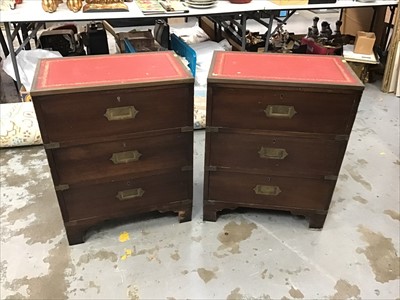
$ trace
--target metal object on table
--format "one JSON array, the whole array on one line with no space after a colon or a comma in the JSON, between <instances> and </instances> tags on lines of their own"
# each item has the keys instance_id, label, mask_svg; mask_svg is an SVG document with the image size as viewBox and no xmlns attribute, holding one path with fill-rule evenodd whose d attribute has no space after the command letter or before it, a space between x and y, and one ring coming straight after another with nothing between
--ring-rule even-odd
<instances>
[{"instance_id":1,"label":"metal object on table","mask_svg":"<svg viewBox=\"0 0 400 300\"><path fill-rule=\"evenodd\" d=\"M87 4L85 4L83 8L83 12L118 12L129 11L128 7L127 6L124 2L123 0L86 0Z\"/></svg>"},{"instance_id":2,"label":"metal object on table","mask_svg":"<svg viewBox=\"0 0 400 300\"><path fill-rule=\"evenodd\" d=\"M71 11L76 12L80 11L82 7L83 3L82 5L82 0L67 0L67 6Z\"/></svg>"}]
</instances>

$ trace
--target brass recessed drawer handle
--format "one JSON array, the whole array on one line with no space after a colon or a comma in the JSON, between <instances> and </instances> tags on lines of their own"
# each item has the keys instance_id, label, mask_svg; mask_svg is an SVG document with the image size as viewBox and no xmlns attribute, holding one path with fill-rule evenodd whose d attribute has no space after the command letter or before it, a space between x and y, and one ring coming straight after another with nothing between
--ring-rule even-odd
<instances>
[{"instance_id":1,"label":"brass recessed drawer handle","mask_svg":"<svg viewBox=\"0 0 400 300\"><path fill-rule=\"evenodd\" d=\"M255 185L257 186L253 189L256 194L258 195L271 196L275 196L279 195L282 191L281 190L278 186L262 185Z\"/></svg>"},{"instance_id":2,"label":"brass recessed drawer handle","mask_svg":"<svg viewBox=\"0 0 400 300\"><path fill-rule=\"evenodd\" d=\"M107 109L105 114L104 115L108 120L109 121L116 121L123 120L134 119L136 115L138 112L135 108L134 106L124 106L126 107L121 107L109 108Z\"/></svg>"},{"instance_id":3,"label":"brass recessed drawer handle","mask_svg":"<svg viewBox=\"0 0 400 300\"><path fill-rule=\"evenodd\" d=\"M261 147L261 148L258 153L259 153L260 158L269 159L275 159L282 160L289 155L288 154L285 148L277 148Z\"/></svg>"},{"instance_id":4,"label":"brass recessed drawer handle","mask_svg":"<svg viewBox=\"0 0 400 300\"><path fill-rule=\"evenodd\" d=\"M141 188L136 188L138 189L132 189L121 191L118 192L116 196L117 199L121 201L129 200L131 199L138 198L142 197L145 191Z\"/></svg>"},{"instance_id":5,"label":"brass recessed drawer handle","mask_svg":"<svg viewBox=\"0 0 400 300\"><path fill-rule=\"evenodd\" d=\"M135 150L131 151L114 153L110 159L114 164L120 164L132 162L137 161L139 160L141 155L142 155L139 151Z\"/></svg>"},{"instance_id":6,"label":"brass recessed drawer handle","mask_svg":"<svg viewBox=\"0 0 400 300\"><path fill-rule=\"evenodd\" d=\"M286 118L290 119L297 113L294 107L295 106L279 105L268 105L266 109L264 111L267 117L270 118Z\"/></svg>"}]
</instances>

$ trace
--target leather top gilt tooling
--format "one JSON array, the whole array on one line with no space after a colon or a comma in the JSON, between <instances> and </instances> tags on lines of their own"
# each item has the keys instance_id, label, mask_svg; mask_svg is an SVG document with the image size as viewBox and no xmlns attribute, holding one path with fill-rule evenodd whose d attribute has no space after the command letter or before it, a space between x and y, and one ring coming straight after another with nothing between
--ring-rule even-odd
<instances>
[{"instance_id":1,"label":"leather top gilt tooling","mask_svg":"<svg viewBox=\"0 0 400 300\"><path fill-rule=\"evenodd\" d=\"M52 90L56 88L68 89L75 88L93 88L100 89L104 86L161 81L181 80L191 78L191 76L185 68L174 56L173 52L165 51L166 52L143 53L115 55L101 56L90 56L68 58L46 59L40 61L36 80L33 85L33 91L39 91Z\"/></svg>"},{"instance_id":2,"label":"leather top gilt tooling","mask_svg":"<svg viewBox=\"0 0 400 300\"><path fill-rule=\"evenodd\" d=\"M296 83L307 82L312 82L318 84L353 85L361 85L358 79L342 61L341 57L335 56L307 55L286 55L257 53L225 52L218 52L215 57L213 67L210 71L210 79L254 80L271 81L283 81Z\"/></svg>"}]
</instances>

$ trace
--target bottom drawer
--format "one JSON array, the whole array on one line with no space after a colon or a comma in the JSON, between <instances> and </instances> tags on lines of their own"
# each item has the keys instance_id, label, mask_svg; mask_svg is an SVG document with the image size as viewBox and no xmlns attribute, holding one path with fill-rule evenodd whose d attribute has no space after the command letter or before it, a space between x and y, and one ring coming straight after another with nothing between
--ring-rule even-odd
<instances>
[{"instance_id":1,"label":"bottom drawer","mask_svg":"<svg viewBox=\"0 0 400 300\"><path fill-rule=\"evenodd\" d=\"M64 221L82 220L87 218L119 216L158 210L162 210L162 207L169 203L189 200L192 201L192 171L178 171L173 173L167 173L139 178L133 180L119 181L73 188L59 192L59 198L63 203L64 213L63 211Z\"/></svg>"},{"instance_id":2,"label":"bottom drawer","mask_svg":"<svg viewBox=\"0 0 400 300\"><path fill-rule=\"evenodd\" d=\"M238 206L249 207L273 208L286 210L295 209L328 210L329 206L334 189L336 181L332 180L315 179L288 177L270 176L228 172L210 172L208 180L208 200L238 204Z\"/></svg>"}]
</instances>

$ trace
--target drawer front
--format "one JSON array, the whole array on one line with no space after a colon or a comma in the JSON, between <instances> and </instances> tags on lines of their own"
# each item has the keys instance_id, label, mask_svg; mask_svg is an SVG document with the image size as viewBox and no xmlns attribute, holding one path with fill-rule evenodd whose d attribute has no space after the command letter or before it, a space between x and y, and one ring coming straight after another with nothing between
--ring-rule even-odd
<instances>
[{"instance_id":1,"label":"drawer front","mask_svg":"<svg viewBox=\"0 0 400 300\"><path fill-rule=\"evenodd\" d=\"M211 111L207 124L209 126L250 129L319 133L344 134L349 134L354 120L360 96L359 94L323 93L319 92L276 90L262 89L253 87L245 88L225 88L220 87L212 87L211 95L212 96L207 105Z\"/></svg>"},{"instance_id":2,"label":"drawer front","mask_svg":"<svg viewBox=\"0 0 400 300\"><path fill-rule=\"evenodd\" d=\"M208 186L208 200L218 201L238 204L238 206L251 207L265 207L290 210L294 208L301 209L327 210L329 206L334 189L336 181L317 179L308 179L292 177L286 177L255 175L240 173L218 172L210 172Z\"/></svg>"},{"instance_id":3,"label":"drawer front","mask_svg":"<svg viewBox=\"0 0 400 300\"><path fill-rule=\"evenodd\" d=\"M289 136L283 136L268 134L243 134L223 132L217 133L206 133L209 135L210 147L207 165L231 169L254 170L260 173L288 175L296 176L313 175L338 175L341 164L345 151L347 142L330 140L319 138L296 138L295 135Z\"/></svg>"},{"instance_id":4,"label":"drawer front","mask_svg":"<svg viewBox=\"0 0 400 300\"><path fill-rule=\"evenodd\" d=\"M185 133L173 133L155 136L131 139L123 139L111 142L98 143L81 146L75 146L50 150L50 155L57 171L57 175L58 179L55 179L55 184L68 184L70 185L85 181L103 180L109 178L124 178L128 177L132 174L138 174L144 172L174 168L178 169L187 166L192 166L193 152L193 132L187 132Z\"/></svg>"},{"instance_id":5,"label":"drawer front","mask_svg":"<svg viewBox=\"0 0 400 300\"><path fill-rule=\"evenodd\" d=\"M165 173L160 175L145 177L133 180L110 182L107 184L92 185L78 188L74 188L61 192L66 214L67 221L79 220L87 218L104 217L115 215L127 215L145 211L162 210L163 206L169 203L190 200L192 199L192 172L177 172L175 173Z\"/></svg>"},{"instance_id":6,"label":"drawer front","mask_svg":"<svg viewBox=\"0 0 400 300\"><path fill-rule=\"evenodd\" d=\"M33 100L38 114L39 123L43 137L45 143L77 140L90 138L109 137L139 132L163 129L193 126L193 86L189 84L179 86L159 88L161 87L93 92L70 94L63 94L52 96L41 96Z\"/></svg>"}]
</instances>

